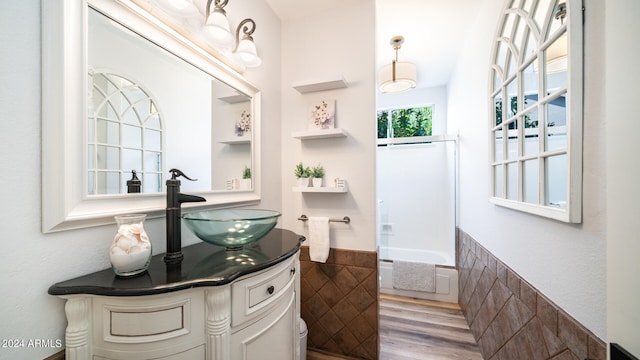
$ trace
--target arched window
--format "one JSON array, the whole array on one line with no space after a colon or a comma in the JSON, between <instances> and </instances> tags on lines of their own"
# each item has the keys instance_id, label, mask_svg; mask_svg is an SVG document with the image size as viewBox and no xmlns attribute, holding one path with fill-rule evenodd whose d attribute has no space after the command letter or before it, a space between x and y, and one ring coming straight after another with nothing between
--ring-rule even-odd
<instances>
[{"instance_id":1,"label":"arched window","mask_svg":"<svg viewBox=\"0 0 640 360\"><path fill-rule=\"evenodd\" d=\"M582 122L582 5L580 0L508 0L499 24L493 50L490 80L490 145L491 201L496 204L567 222L581 222Z\"/></svg>"},{"instance_id":2,"label":"arched window","mask_svg":"<svg viewBox=\"0 0 640 360\"><path fill-rule=\"evenodd\" d=\"M132 178L132 170L137 171L137 176L142 182L143 192L162 192L163 156L163 136L162 121L156 103L142 87L121 76L105 72L89 73L90 97L89 101L88 154L88 191L89 195L102 194L118 194L127 192L126 181Z\"/></svg>"}]
</instances>

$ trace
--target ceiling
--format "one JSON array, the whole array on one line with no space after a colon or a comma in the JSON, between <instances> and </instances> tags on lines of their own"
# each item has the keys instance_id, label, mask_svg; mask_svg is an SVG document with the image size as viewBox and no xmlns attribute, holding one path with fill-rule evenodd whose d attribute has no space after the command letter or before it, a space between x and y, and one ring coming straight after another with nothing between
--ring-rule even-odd
<instances>
[{"instance_id":1,"label":"ceiling","mask_svg":"<svg viewBox=\"0 0 640 360\"><path fill-rule=\"evenodd\" d=\"M393 59L394 53L389 41L392 36L403 35L406 40L399 52L399 61L412 61L417 65L418 87L430 87L448 84L462 44L467 40L469 26L476 18L483 1L473 0L376 0L376 65L378 69ZM306 17L313 13L317 13L362 1L373 1L371 0L265 0L282 20Z\"/></svg>"}]
</instances>

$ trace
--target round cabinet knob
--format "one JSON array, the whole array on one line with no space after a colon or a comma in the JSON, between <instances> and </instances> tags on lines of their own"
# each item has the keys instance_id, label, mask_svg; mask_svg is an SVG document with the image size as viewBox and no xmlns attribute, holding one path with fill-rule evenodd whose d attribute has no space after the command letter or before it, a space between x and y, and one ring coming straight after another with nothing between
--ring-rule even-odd
<instances>
[{"instance_id":1,"label":"round cabinet knob","mask_svg":"<svg viewBox=\"0 0 640 360\"><path fill-rule=\"evenodd\" d=\"M267 288L267 292L270 294L273 294L275 289L274 286L270 286Z\"/></svg>"}]
</instances>

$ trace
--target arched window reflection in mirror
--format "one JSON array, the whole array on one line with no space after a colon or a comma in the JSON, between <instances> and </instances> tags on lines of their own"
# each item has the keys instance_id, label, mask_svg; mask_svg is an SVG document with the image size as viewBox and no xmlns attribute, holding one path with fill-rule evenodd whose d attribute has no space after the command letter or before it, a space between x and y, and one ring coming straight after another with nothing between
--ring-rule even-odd
<instances>
[{"instance_id":1,"label":"arched window reflection in mirror","mask_svg":"<svg viewBox=\"0 0 640 360\"><path fill-rule=\"evenodd\" d=\"M490 115L489 124L491 200L495 204L567 222L581 222L582 120L583 73L582 68L582 4L580 0L507 0L497 31L492 55L490 77Z\"/></svg>"},{"instance_id":2,"label":"arched window reflection in mirror","mask_svg":"<svg viewBox=\"0 0 640 360\"><path fill-rule=\"evenodd\" d=\"M132 176L132 171L136 171L138 177L142 182L143 192L162 192L163 160L163 137L162 120L155 101L143 87L119 75L99 72L89 73L89 79L91 94L89 101L88 142L88 195L127 193L127 182Z\"/></svg>"}]
</instances>

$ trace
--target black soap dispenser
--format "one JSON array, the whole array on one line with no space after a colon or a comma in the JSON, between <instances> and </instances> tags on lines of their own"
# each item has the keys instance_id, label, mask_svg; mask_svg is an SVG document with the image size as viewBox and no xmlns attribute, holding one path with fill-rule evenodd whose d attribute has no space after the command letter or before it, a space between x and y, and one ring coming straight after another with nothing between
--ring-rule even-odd
<instances>
[{"instance_id":1,"label":"black soap dispenser","mask_svg":"<svg viewBox=\"0 0 640 360\"><path fill-rule=\"evenodd\" d=\"M130 193L140 193L141 191L141 182L137 176L136 169L132 170L132 178L126 182L127 186L127 192Z\"/></svg>"}]
</instances>

